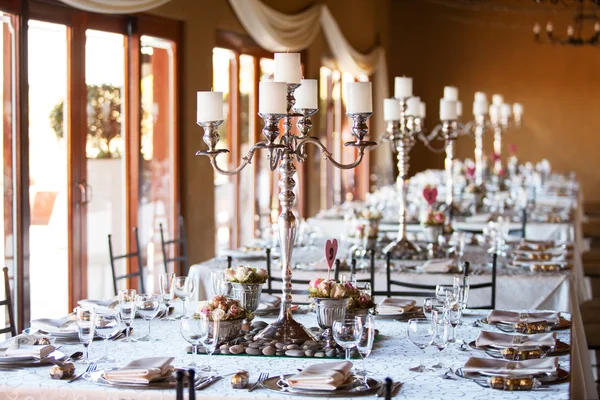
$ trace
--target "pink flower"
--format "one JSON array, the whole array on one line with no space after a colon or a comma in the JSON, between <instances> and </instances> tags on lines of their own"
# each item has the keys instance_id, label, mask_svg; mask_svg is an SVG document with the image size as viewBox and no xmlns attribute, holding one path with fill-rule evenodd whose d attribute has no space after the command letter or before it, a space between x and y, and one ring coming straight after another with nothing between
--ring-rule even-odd
<instances>
[{"instance_id":1,"label":"pink flower","mask_svg":"<svg viewBox=\"0 0 600 400\"><path fill-rule=\"evenodd\" d=\"M237 306L233 305L232 305L229 310L230 314L232 314L234 316L238 314L239 310Z\"/></svg>"},{"instance_id":2,"label":"pink flower","mask_svg":"<svg viewBox=\"0 0 600 400\"><path fill-rule=\"evenodd\" d=\"M261 277L266 277L267 275L267 270L263 268L261 268L257 270L257 275Z\"/></svg>"},{"instance_id":3,"label":"pink flower","mask_svg":"<svg viewBox=\"0 0 600 400\"><path fill-rule=\"evenodd\" d=\"M309 282L309 288L317 289L321 282L325 281L324 280L323 278L315 278Z\"/></svg>"},{"instance_id":4,"label":"pink flower","mask_svg":"<svg viewBox=\"0 0 600 400\"><path fill-rule=\"evenodd\" d=\"M434 214L434 221L439 224L443 223L445 219L444 214L440 212Z\"/></svg>"},{"instance_id":5,"label":"pink flower","mask_svg":"<svg viewBox=\"0 0 600 400\"><path fill-rule=\"evenodd\" d=\"M235 276L235 271L232 269L228 268L224 270L224 275L227 281L231 281L234 280Z\"/></svg>"},{"instance_id":6,"label":"pink flower","mask_svg":"<svg viewBox=\"0 0 600 400\"><path fill-rule=\"evenodd\" d=\"M467 166L466 171L467 176L472 177L475 175L475 167L468 167Z\"/></svg>"},{"instance_id":7,"label":"pink flower","mask_svg":"<svg viewBox=\"0 0 600 400\"><path fill-rule=\"evenodd\" d=\"M204 307L200 310L200 314L202 314L206 316L208 316L212 313L211 312L210 308L206 307Z\"/></svg>"},{"instance_id":8,"label":"pink flower","mask_svg":"<svg viewBox=\"0 0 600 400\"><path fill-rule=\"evenodd\" d=\"M370 300L367 296L367 295L364 294L359 297L360 304L361 303L365 303L369 301Z\"/></svg>"},{"instance_id":9,"label":"pink flower","mask_svg":"<svg viewBox=\"0 0 600 400\"><path fill-rule=\"evenodd\" d=\"M499 161L501 157L500 155L496 153L492 153L491 158L493 162Z\"/></svg>"}]
</instances>

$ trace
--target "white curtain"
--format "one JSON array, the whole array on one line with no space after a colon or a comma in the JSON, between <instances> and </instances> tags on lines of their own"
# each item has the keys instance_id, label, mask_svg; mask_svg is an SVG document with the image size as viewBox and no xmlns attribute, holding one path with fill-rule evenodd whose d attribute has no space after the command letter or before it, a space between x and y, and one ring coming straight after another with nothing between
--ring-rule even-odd
<instances>
[{"instance_id":1,"label":"white curtain","mask_svg":"<svg viewBox=\"0 0 600 400\"><path fill-rule=\"evenodd\" d=\"M149 10L164 4L171 0L60 0L63 2L73 7L92 12L112 14L120 14L141 12Z\"/></svg>"}]
</instances>

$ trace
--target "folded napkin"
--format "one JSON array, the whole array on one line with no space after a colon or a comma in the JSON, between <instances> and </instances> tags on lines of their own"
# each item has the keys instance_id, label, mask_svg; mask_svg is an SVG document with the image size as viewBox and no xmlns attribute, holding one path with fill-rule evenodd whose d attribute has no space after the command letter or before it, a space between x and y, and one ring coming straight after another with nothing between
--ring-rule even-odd
<instances>
[{"instance_id":1,"label":"folded napkin","mask_svg":"<svg viewBox=\"0 0 600 400\"><path fill-rule=\"evenodd\" d=\"M28 334L19 334L19 335L12 337L6 341L0 342L0 349L6 349L10 347L15 347L21 345L33 345L38 338L34 335Z\"/></svg>"},{"instance_id":2,"label":"folded napkin","mask_svg":"<svg viewBox=\"0 0 600 400\"><path fill-rule=\"evenodd\" d=\"M516 324L520 322L519 316L522 314L527 314L527 323L535 323L545 321L549 323L553 323L557 324L560 322L559 313L550 311L551 312L544 312L522 313L517 312L496 310L492 310L489 314L487 318L488 322L493 323L503 322Z\"/></svg>"},{"instance_id":3,"label":"folded napkin","mask_svg":"<svg viewBox=\"0 0 600 400\"><path fill-rule=\"evenodd\" d=\"M0 358L4 357L9 358L21 358L25 359L34 358L45 358L50 354L55 351L55 347L51 345L20 345L18 346L10 347L5 350Z\"/></svg>"},{"instance_id":4,"label":"folded napkin","mask_svg":"<svg viewBox=\"0 0 600 400\"><path fill-rule=\"evenodd\" d=\"M433 259L425 262L421 267L424 272L431 273L448 273L451 269L453 264L453 260L449 259Z\"/></svg>"},{"instance_id":5,"label":"folded napkin","mask_svg":"<svg viewBox=\"0 0 600 400\"><path fill-rule=\"evenodd\" d=\"M330 362L310 365L299 373L291 377L287 380L290 387L299 389L318 390L334 390L339 386L345 383L349 376L353 363L344 361L346 362Z\"/></svg>"},{"instance_id":6,"label":"folded napkin","mask_svg":"<svg viewBox=\"0 0 600 400\"><path fill-rule=\"evenodd\" d=\"M35 329L43 330L47 332L54 332L77 333L77 327L76 322L71 316L67 316L59 319L52 319L44 318L33 320L31 322L31 327Z\"/></svg>"},{"instance_id":7,"label":"folded napkin","mask_svg":"<svg viewBox=\"0 0 600 400\"><path fill-rule=\"evenodd\" d=\"M98 306L107 308L112 309L117 305L118 305L118 300L113 299L105 300L84 299L78 301L78 305L83 306Z\"/></svg>"},{"instance_id":8,"label":"folded napkin","mask_svg":"<svg viewBox=\"0 0 600 400\"><path fill-rule=\"evenodd\" d=\"M281 302L281 298L277 296L271 295L264 293L262 293L260 299L260 303L273 307L279 306Z\"/></svg>"},{"instance_id":9,"label":"folded napkin","mask_svg":"<svg viewBox=\"0 0 600 400\"><path fill-rule=\"evenodd\" d=\"M410 300L393 298L384 298L377 307L378 314L382 315L389 314L401 314L409 311L413 309L416 303L414 300Z\"/></svg>"},{"instance_id":10,"label":"folded napkin","mask_svg":"<svg viewBox=\"0 0 600 400\"><path fill-rule=\"evenodd\" d=\"M549 333L526 335L515 335L504 333L500 333L485 331L481 331L476 340L476 346L479 347L490 346L509 347L532 346L554 346L556 342L556 333Z\"/></svg>"},{"instance_id":11,"label":"folded napkin","mask_svg":"<svg viewBox=\"0 0 600 400\"><path fill-rule=\"evenodd\" d=\"M105 379L112 382L123 383L132 383L147 384L155 380L162 379L172 374L173 368L170 363L174 360L174 357L151 357L135 360L131 362L120 369L106 372L104 376Z\"/></svg>"},{"instance_id":12,"label":"folded napkin","mask_svg":"<svg viewBox=\"0 0 600 400\"><path fill-rule=\"evenodd\" d=\"M493 215L490 213L484 213L482 214L478 214L471 216L466 217L464 221L469 222L475 223L476 222L487 223Z\"/></svg>"},{"instance_id":13,"label":"folded napkin","mask_svg":"<svg viewBox=\"0 0 600 400\"><path fill-rule=\"evenodd\" d=\"M556 373L558 366L558 358L554 357L539 359L534 359L514 362L506 360L470 357L466 362L463 368L464 373L482 373L503 374L526 375L533 375L543 373Z\"/></svg>"}]
</instances>

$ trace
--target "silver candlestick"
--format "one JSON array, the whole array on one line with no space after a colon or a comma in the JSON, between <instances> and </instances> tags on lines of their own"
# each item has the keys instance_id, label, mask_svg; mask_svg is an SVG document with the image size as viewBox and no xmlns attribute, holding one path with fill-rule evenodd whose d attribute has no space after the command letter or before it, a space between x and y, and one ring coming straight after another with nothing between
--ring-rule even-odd
<instances>
[{"instance_id":1,"label":"silver candlestick","mask_svg":"<svg viewBox=\"0 0 600 400\"><path fill-rule=\"evenodd\" d=\"M348 116L353 119L352 133L356 140L344 144L356 148L358 153L356 160L349 164L341 164L334 160L332 155L318 138L308 136L312 123L310 117L316 113L317 109L304 109L294 110L294 91L300 85L288 83L287 114L258 114L266 122L262 132L266 139L253 145L238 167L232 170L224 170L217 166L216 156L228 150L215 148L219 138L216 128L223 121L210 122L199 124L205 129L204 140L210 150L198 152L195 154L209 156L211 165L217 172L227 175L237 174L252 161L254 153L260 149L267 149L270 168L273 172L278 167L280 178L278 184L281 190L279 196L281 211L278 222L282 267L282 300L278 319L262 331L257 337L282 341L311 339L312 335L300 324L293 319L290 308L292 304L292 274L291 261L297 226L297 220L292 210L296 197L294 193L296 168L293 161L305 162L306 158L306 146L312 144L319 148L323 157L339 169L351 169L360 164L367 148L376 145L375 142L363 140L368 133L366 122L372 113L349 113ZM295 117L299 117L298 125L301 134L298 136L291 133L291 120ZM278 126L280 119L284 119L284 130L282 134Z\"/></svg>"},{"instance_id":2,"label":"silver candlestick","mask_svg":"<svg viewBox=\"0 0 600 400\"><path fill-rule=\"evenodd\" d=\"M442 126L441 130L446 143L445 149L446 155L444 163L445 167L446 183L446 197L445 202L447 210L455 209L454 200L454 164L456 140L459 133L458 124L457 120L447 120L442 122Z\"/></svg>"},{"instance_id":3,"label":"silver candlestick","mask_svg":"<svg viewBox=\"0 0 600 400\"><path fill-rule=\"evenodd\" d=\"M484 183L484 174L483 151L483 135L485 131L486 127L486 114L480 114L475 117L475 127L474 131L475 143L475 148L474 152L475 160L475 186L482 187Z\"/></svg>"}]
</instances>

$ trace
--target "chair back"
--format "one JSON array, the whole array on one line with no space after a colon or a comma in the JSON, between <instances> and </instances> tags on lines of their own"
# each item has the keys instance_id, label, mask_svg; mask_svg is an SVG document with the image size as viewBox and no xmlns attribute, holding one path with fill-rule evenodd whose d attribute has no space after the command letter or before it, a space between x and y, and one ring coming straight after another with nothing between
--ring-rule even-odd
<instances>
[{"instance_id":1,"label":"chair back","mask_svg":"<svg viewBox=\"0 0 600 400\"><path fill-rule=\"evenodd\" d=\"M112 242L112 235L108 234L108 239L110 262L112 272L114 293L116 297L118 293L118 281L130 278L138 277L139 283L139 288L141 289L141 293L145 293L145 289L143 277L143 267L142 263L138 231L137 226L134 229L134 234L136 246L136 251L121 255L115 256L113 251ZM135 259L137 262L137 271L118 276L116 272L115 261L124 259Z\"/></svg>"},{"instance_id":2,"label":"chair back","mask_svg":"<svg viewBox=\"0 0 600 400\"><path fill-rule=\"evenodd\" d=\"M179 235L169 240L165 240L165 235L162 224L159 224L160 231L161 245L163 256L164 272L168 272L168 263L175 263L174 271L178 275L187 275L189 268L189 264L187 254L187 243L183 216L178 216L178 227ZM179 254L170 258L168 250L169 246L173 246L174 254ZM182 267L177 271L178 266Z\"/></svg>"},{"instance_id":3,"label":"chair back","mask_svg":"<svg viewBox=\"0 0 600 400\"><path fill-rule=\"evenodd\" d=\"M492 258L492 272L491 281L486 283L474 284L470 284L469 291L487 288L491 288L491 297L489 306L473 307L469 307L472 309L495 309L496 301L496 291L497 269L497 260L498 256L497 253L493 253ZM467 264L465 270L469 271L468 270L468 263L464 263Z\"/></svg>"},{"instance_id":4,"label":"chair back","mask_svg":"<svg viewBox=\"0 0 600 400\"><path fill-rule=\"evenodd\" d=\"M6 306L8 310L9 321L9 325L4 327L0 329L0 334L10 333L12 337L17 335L15 322L14 315L13 305L12 303L10 285L8 273L8 267L4 267L3 271L5 286L5 300L0 301L0 306Z\"/></svg>"},{"instance_id":5,"label":"chair back","mask_svg":"<svg viewBox=\"0 0 600 400\"><path fill-rule=\"evenodd\" d=\"M369 270L370 276L366 278L356 279L356 283L369 283L371 287L371 290L374 290L375 276L375 257L376 253L374 249L369 250L370 262ZM341 262L340 259L336 259L335 262L334 278L336 282L340 281ZM353 257L351 261L351 273L356 275L356 268L357 260Z\"/></svg>"},{"instance_id":6,"label":"chair back","mask_svg":"<svg viewBox=\"0 0 600 400\"><path fill-rule=\"evenodd\" d=\"M272 282L278 282L283 283L283 279L281 277L273 276L271 269L271 249L267 247L266 252L266 267L268 276L267 281L267 287L262 290L264 293L271 294L280 293L282 288L273 288ZM303 285L306 289L292 289L291 292L292 295L308 295L308 285L310 282L310 280L292 279L290 284L297 285ZM296 304L304 304L300 303L294 302Z\"/></svg>"}]
</instances>

